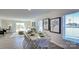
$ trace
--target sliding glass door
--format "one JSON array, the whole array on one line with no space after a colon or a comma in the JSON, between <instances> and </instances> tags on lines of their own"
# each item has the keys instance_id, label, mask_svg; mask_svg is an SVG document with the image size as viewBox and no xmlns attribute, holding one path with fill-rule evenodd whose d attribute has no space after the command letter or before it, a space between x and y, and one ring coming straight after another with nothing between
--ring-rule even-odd
<instances>
[{"instance_id":1,"label":"sliding glass door","mask_svg":"<svg viewBox=\"0 0 79 59\"><path fill-rule=\"evenodd\" d=\"M75 43L79 43L79 12L70 14L64 16L64 39L67 40L71 41Z\"/></svg>"}]
</instances>

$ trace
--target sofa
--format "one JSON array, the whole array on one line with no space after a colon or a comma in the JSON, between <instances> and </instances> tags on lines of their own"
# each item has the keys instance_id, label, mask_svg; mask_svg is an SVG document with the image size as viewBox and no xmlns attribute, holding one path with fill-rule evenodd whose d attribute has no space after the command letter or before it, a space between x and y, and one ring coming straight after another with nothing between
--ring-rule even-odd
<instances>
[{"instance_id":1,"label":"sofa","mask_svg":"<svg viewBox=\"0 0 79 59\"><path fill-rule=\"evenodd\" d=\"M0 31L0 34L3 35L4 35L4 31Z\"/></svg>"},{"instance_id":2,"label":"sofa","mask_svg":"<svg viewBox=\"0 0 79 59\"><path fill-rule=\"evenodd\" d=\"M0 27L0 34L3 35L5 35L3 34L7 31L4 29L3 29Z\"/></svg>"}]
</instances>

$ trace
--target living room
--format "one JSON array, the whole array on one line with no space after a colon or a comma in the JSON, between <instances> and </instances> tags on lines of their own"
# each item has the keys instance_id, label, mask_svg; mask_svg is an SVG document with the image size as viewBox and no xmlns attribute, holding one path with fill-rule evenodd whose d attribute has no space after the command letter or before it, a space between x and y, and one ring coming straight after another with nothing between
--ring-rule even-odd
<instances>
[{"instance_id":1,"label":"living room","mask_svg":"<svg viewBox=\"0 0 79 59\"><path fill-rule=\"evenodd\" d=\"M64 30L63 27L64 26L63 23L64 21L63 21L63 16L69 14L75 13L79 11L78 9L71 9L69 10L69 9L57 9L57 10L54 10L54 9L33 9L29 11L28 9L24 10L23 9L21 10L19 9L17 10L16 8L15 10L9 10L9 9L8 10L6 9L6 10L3 9L3 10L0 10L0 15L1 17L0 17L0 47L1 49L31 49L32 48L32 49L70 49L70 48L76 48L76 49L79 48L79 46L75 44L72 44L72 42L69 41L67 41L63 39L63 36L64 34L63 34ZM56 27L56 29L54 31L56 31L57 33L53 32L53 26L52 25L50 25L52 21L53 22L53 19L57 20L57 19L60 19L61 16L61 26L58 27ZM45 27L44 27L44 22L42 21L47 20L45 21L46 22L46 21L49 21L50 24L49 24L50 26L48 27L48 23L47 26L45 25ZM28 38L29 40L25 40L25 38L27 38L27 36L31 38ZM50 43L48 47L48 43ZM32 42L35 41L36 43ZM52 28L49 27L52 26ZM42 39L42 40L39 40L39 39ZM31 47L31 45L34 45ZM59 28L61 29L59 30ZM28 33L30 33L29 35ZM43 39L45 39L44 41ZM46 40L47 38L48 40ZM51 41L49 42L49 41ZM27 44L27 43L29 43ZM60 23L60 22L59 23ZM37 39L38 39L38 40ZM35 40L36 40L36 41ZM26 42L27 41L27 42ZM37 43L38 42L38 43ZM42 43L41 42L42 42ZM30 46L29 46L30 45ZM37 46L38 45L38 46Z\"/></svg>"}]
</instances>

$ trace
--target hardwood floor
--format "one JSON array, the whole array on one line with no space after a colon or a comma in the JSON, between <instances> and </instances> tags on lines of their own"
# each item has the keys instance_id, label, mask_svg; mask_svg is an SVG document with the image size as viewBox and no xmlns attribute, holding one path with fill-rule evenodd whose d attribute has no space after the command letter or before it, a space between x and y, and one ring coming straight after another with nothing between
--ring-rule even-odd
<instances>
[{"instance_id":1,"label":"hardwood floor","mask_svg":"<svg viewBox=\"0 0 79 59\"><path fill-rule=\"evenodd\" d=\"M22 42L25 41L24 38L24 36L19 36L15 34L9 33L7 34L3 35L5 36L1 35L0 36L0 49L23 49L24 47L22 46L27 44ZM62 48L52 43L50 43L50 45L49 49L60 49Z\"/></svg>"},{"instance_id":2,"label":"hardwood floor","mask_svg":"<svg viewBox=\"0 0 79 59\"><path fill-rule=\"evenodd\" d=\"M22 45L22 41L24 40L21 36L21 39L19 36L15 37L12 37L13 34L11 33L7 34L3 35L5 36L1 35L0 36L0 49L22 49L23 48Z\"/></svg>"}]
</instances>

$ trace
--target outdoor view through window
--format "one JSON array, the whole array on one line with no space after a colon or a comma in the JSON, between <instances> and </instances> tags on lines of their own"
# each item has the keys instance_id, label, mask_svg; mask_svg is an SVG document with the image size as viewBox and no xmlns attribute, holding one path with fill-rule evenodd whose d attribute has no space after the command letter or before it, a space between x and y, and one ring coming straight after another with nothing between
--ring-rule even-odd
<instances>
[{"instance_id":1,"label":"outdoor view through window","mask_svg":"<svg viewBox=\"0 0 79 59\"><path fill-rule=\"evenodd\" d=\"M67 40L69 40L75 43L79 43L79 12L71 14L65 16L65 22L64 20L65 24L64 22L65 26L64 25L65 28L65 33L64 38Z\"/></svg>"}]
</instances>

